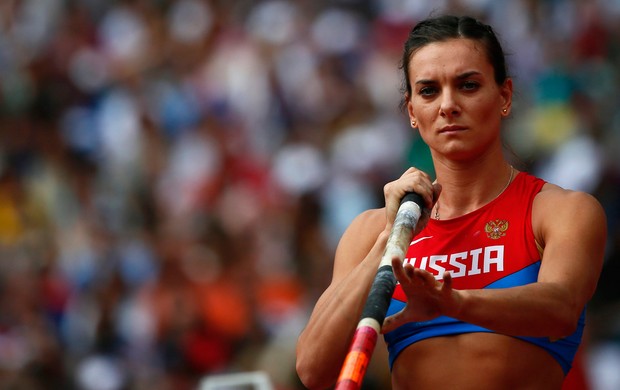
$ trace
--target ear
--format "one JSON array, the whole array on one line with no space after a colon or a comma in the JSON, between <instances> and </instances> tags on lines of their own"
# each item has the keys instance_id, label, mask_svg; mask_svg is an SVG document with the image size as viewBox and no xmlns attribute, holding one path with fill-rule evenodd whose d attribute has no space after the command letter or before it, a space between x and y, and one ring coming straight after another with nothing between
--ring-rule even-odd
<instances>
[{"instance_id":1,"label":"ear","mask_svg":"<svg viewBox=\"0 0 620 390\"><path fill-rule=\"evenodd\" d=\"M511 78L507 78L504 82L500 89L500 95L502 100L501 114L505 117L509 115L511 111L512 102L513 88L513 83Z\"/></svg>"},{"instance_id":2,"label":"ear","mask_svg":"<svg viewBox=\"0 0 620 390\"><path fill-rule=\"evenodd\" d=\"M406 94L405 97L406 106L409 118L411 123L412 123L412 127L416 127L418 126L413 126L413 123L417 123L417 119L414 113L412 104L410 98L409 94Z\"/></svg>"}]
</instances>

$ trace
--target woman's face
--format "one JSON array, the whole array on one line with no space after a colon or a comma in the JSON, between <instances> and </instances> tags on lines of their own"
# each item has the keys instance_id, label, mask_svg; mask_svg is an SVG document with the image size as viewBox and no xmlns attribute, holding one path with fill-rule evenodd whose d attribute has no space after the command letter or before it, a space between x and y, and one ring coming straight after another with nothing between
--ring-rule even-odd
<instances>
[{"instance_id":1,"label":"woman's face","mask_svg":"<svg viewBox=\"0 0 620 390\"><path fill-rule=\"evenodd\" d=\"M436 158L441 155L453 160L466 160L479 157L493 148L501 147L500 130L502 117L510 113L512 90L512 81L508 78L501 87L494 80L494 70L485 53L483 45L469 39L453 39L447 41L428 44L417 51L412 55L409 65L409 71L412 93L407 98L408 113Z\"/></svg>"}]
</instances>

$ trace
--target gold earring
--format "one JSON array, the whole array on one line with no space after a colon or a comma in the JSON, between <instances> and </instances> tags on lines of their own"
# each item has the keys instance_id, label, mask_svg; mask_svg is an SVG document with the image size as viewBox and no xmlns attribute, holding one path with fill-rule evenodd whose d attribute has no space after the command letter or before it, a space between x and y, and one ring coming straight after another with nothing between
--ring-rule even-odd
<instances>
[{"instance_id":1,"label":"gold earring","mask_svg":"<svg viewBox=\"0 0 620 390\"><path fill-rule=\"evenodd\" d=\"M415 121L411 121L411 126L415 128L417 124L417 122Z\"/></svg>"},{"instance_id":2,"label":"gold earring","mask_svg":"<svg viewBox=\"0 0 620 390\"><path fill-rule=\"evenodd\" d=\"M502 113L505 114L507 113L507 109L505 107L503 110L502 108Z\"/></svg>"}]
</instances>

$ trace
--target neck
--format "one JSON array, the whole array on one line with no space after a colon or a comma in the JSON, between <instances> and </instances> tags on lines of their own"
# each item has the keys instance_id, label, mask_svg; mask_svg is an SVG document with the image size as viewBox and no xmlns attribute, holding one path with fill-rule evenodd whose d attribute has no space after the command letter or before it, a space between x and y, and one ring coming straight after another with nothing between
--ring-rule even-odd
<instances>
[{"instance_id":1,"label":"neck","mask_svg":"<svg viewBox=\"0 0 620 390\"><path fill-rule=\"evenodd\" d=\"M442 191L432 213L434 219L451 219L471 212L487 204L497 198L509 186L517 172L509 163L503 159L493 164L487 163L477 167L470 165L463 167L454 166L437 169L437 181L442 187Z\"/></svg>"}]
</instances>

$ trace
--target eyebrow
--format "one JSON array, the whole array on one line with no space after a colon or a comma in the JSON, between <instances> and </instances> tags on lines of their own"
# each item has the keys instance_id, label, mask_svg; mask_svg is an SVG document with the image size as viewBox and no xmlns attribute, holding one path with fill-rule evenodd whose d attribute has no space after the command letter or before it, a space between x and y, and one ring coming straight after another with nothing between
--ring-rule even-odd
<instances>
[{"instance_id":1,"label":"eyebrow","mask_svg":"<svg viewBox=\"0 0 620 390\"><path fill-rule=\"evenodd\" d=\"M466 79L474 75L478 75L482 73L478 71L468 71L461 74L456 77L457 80L461 80ZM427 85L435 83L437 81L430 79L422 79L417 81L413 84L418 85Z\"/></svg>"}]
</instances>

